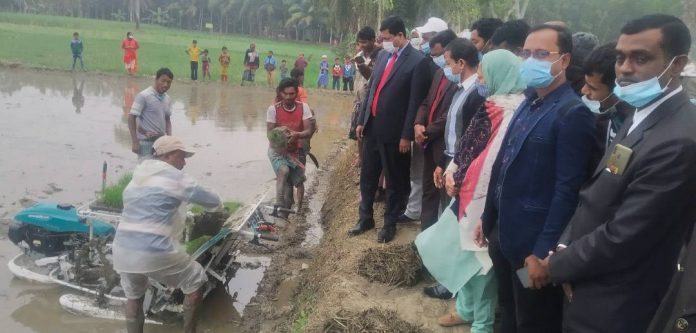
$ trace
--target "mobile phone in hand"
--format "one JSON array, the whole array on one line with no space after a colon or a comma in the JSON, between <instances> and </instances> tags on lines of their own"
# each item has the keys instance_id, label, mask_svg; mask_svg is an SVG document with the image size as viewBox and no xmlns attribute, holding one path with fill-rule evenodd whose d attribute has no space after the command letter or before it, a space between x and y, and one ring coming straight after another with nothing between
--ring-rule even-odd
<instances>
[{"instance_id":1,"label":"mobile phone in hand","mask_svg":"<svg viewBox=\"0 0 696 333\"><path fill-rule=\"evenodd\" d=\"M528 269L526 266L517 270L516 273L521 283L524 288L530 288L531 286L529 278L529 274Z\"/></svg>"}]
</instances>

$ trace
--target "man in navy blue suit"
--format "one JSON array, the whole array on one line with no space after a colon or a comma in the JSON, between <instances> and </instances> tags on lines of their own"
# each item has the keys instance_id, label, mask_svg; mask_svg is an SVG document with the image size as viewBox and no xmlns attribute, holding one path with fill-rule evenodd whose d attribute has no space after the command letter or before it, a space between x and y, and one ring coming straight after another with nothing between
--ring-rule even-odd
<instances>
[{"instance_id":1,"label":"man in navy blue suit","mask_svg":"<svg viewBox=\"0 0 696 333\"><path fill-rule=\"evenodd\" d=\"M548 25L542 25L532 29L520 54L524 62L521 68L521 73L529 88L526 92L526 99L520 106L512 119L492 171L486 206L482 218L482 233L478 238L486 237L490 243L489 250L499 285L500 304L502 309L502 332L531 333L548 333L561 332L563 294L559 286L547 286L539 289L525 288L515 271L521 270L524 280L535 281L541 269L539 260L547 257L550 250L555 249L558 240L576 208L579 189L588 178L596 145L594 116L572 90L564 75L571 58L572 36L565 28ZM528 273L521 269L526 267Z\"/></svg>"},{"instance_id":2,"label":"man in navy blue suit","mask_svg":"<svg viewBox=\"0 0 696 333\"><path fill-rule=\"evenodd\" d=\"M384 170L387 186L384 225L378 234L378 242L389 242L394 238L396 231L396 223L401 212L405 207L405 200L410 192L410 147L414 137L413 125L418 108L425 97L430 83L429 75L431 61L423 61L424 55L412 47L406 37L405 24L401 18L393 16L384 20L380 28L380 33L383 39L383 50L377 58L356 130L356 134L363 139L363 156L360 179L361 201L359 211L359 222L348 233L355 236L374 228L373 205L380 174Z\"/></svg>"}]
</instances>

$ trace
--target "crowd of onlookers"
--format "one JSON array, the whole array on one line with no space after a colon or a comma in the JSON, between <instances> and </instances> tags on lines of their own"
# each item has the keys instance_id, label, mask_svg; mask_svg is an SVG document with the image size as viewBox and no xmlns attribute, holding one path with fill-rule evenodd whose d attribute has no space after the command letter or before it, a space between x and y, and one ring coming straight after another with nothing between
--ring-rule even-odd
<instances>
[{"instance_id":1,"label":"crowd of onlookers","mask_svg":"<svg viewBox=\"0 0 696 333\"><path fill-rule=\"evenodd\" d=\"M415 242L426 270L438 283L423 290L430 297L445 299L456 297L456 310L437 319L440 326L470 325L472 333L493 332L496 308L500 308L500 332L682 332L696 324L693 277L693 245L687 248L696 216L696 209L689 199L696 195L696 107L690 101L690 78L683 80L692 38L683 21L668 15L649 15L625 23L617 40L601 45L596 36L587 32L572 33L563 22L549 22L531 28L524 20L503 21L484 17L458 35L440 18L432 18L409 33L400 17L389 17L382 22L378 34L368 26L356 34L360 52L353 59L359 73L350 137L357 141L361 197L357 223L348 233L353 236L368 234L375 226L373 202L385 200L384 222L375 239L383 244L393 240L401 223L420 223L421 231Z\"/></svg>"},{"instance_id":2,"label":"crowd of onlookers","mask_svg":"<svg viewBox=\"0 0 696 333\"><path fill-rule=\"evenodd\" d=\"M441 326L471 325L471 333L493 333L496 308L500 308L500 332L531 333L564 332L688 332L696 327L695 252L692 237L696 208L690 201L696 194L696 109L688 55L692 38L687 26L677 17L656 14L626 22L617 40L601 45L596 36L587 32L571 33L563 22L548 22L531 28L524 20L503 21L483 17L458 36L443 20L434 17L408 33L401 17L385 18L378 31L366 26L357 33L358 55L329 64L327 56L321 57L318 87L356 91L349 137L357 141L360 195L357 224L347 232L354 237L369 233L375 226L373 204L384 200L384 224L375 237L382 244L393 240L401 223L420 223L421 233L414 239L425 269L438 283L423 290L430 298L455 299L455 311L436 319ZM304 172L310 139L317 126L302 83L308 62L301 53L291 71L282 59L276 99L268 109L269 158L277 177L276 205L302 207ZM171 100L166 94L174 75L165 67L157 73L154 85L139 94L130 110L129 124L134 152L146 159L151 155L180 169L187 154L181 143L171 138ZM210 77L210 56L194 42L186 51L191 61L191 80L197 79L199 61L203 63L203 78ZM131 75L137 72L137 43L130 32L122 43L125 67ZM244 54L244 82L253 81L260 59L253 42ZM264 61L269 83L274 87L275 57L271 51ZM219 57L221 80L226 81L230 57L225 47ZM74 64L81 59L82 45L77 33L71 44Z\"/></svg>"}]
</instances>

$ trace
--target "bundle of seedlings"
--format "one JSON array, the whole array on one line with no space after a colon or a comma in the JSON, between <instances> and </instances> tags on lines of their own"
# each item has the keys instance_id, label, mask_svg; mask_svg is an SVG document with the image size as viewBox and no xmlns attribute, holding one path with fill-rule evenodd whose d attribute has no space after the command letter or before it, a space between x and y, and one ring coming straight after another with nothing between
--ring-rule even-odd
<instances>
[{"instance_id":1,"label":"bundle of seedlings","mask_svg":"<svg viewBox=\"0 0 696 333\"><path fill-rule=\"evenodd\" d=\"M271 130L268 134L268 138L272 149L277 152L281 152L286 150L288 146L290 139L291 135L290 134L290 130L284 126L280 126L282 127L277 127Z\"/></svg>"},{"instance_id":2,"label":"bundle of seedlings","mask_svg":"<svg viewBox=\"0 0 696 333\"><path fill-rule=\"evenodd\" d=\"M420 333L424 331L418 326L405 321L399 318L395 311L376 308L371 308L360 313L341 310L335 316L325 323L323 330L324 333L360 333L364 332L385 333Z\"/></svg>"},{"instance_id":3,"label":"bundle of seedlings","mask_svg":"<svg viewBox=\"0 0 696 333\"><path fill-rule=\"evenodd\" d=\"M209 239L220 231L227 220L242 204L235 202L225 202L223 204L226 210L219 212L208 212L202 207L197 205L193 205L190 210L193 215L193 220L192 224L189 228L188 242L185 245L187 253L192 254Z\"/></svg>"},{"instance_id":4,"label":"bundle of seedlings","mask_svg":"<svg viewBox=\"0 0 696 333\"><path fill-rule=\"evenodd\" d=\"M423 278L422 273L422 262L413 244L406 244L402 245L367 249L364 253L358 264L358 273L372 282L375 281L396 286L413 286L420 282Z\"/></svg>"}]
</instances>

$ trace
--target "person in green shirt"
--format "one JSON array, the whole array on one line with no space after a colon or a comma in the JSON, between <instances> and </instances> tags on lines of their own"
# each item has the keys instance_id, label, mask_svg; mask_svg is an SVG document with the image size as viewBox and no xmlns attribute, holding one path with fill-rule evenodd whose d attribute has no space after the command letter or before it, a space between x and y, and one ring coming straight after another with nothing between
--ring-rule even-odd
<instances>
[{"instance_id":1,"label":"person in green shirt","mask_svg":"<svg viewBox=\"0 0 696 333\"><path fill-rule=\"evenodd\" d=\"M201 49L197 45L197 40L193 40L191 45L186 51L190 58L191 80L197 80L198 68L198 64L201 52Z\"/></svg>"},{"instance_id":2,"label":"person in green shirt","mask_svg":"<svg viewBox=\"0 0 696 333\"><path fill-rule=\"evenodd\" d=\"M79 32L74 32L73 37L73 38L70 45L73 57L72 71L73 70L75 70L75 66L78 59L79 59L80 63L81 69L84 70L84 65L82 56L83 50L84 48L83 43L79 36Z\"/></svg>"}]
</instances>

